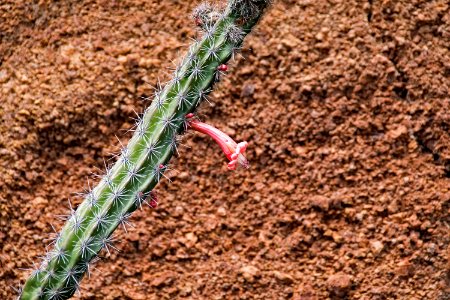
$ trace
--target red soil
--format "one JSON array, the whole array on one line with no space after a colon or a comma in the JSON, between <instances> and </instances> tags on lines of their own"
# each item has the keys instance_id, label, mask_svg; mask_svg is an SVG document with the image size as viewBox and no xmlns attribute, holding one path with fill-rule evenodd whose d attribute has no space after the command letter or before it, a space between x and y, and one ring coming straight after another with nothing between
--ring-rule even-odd
<instances>
[{"instance_id":1,"label":"red soil","mask_svg":"<svg viewBox=\"0 0 450 300\"><path fill-rule=\"evenodd\" d=\"M230 66L226 77L212 96L213 105L201 107L201 117L239 140L248 140L249 171L227 172L226 161L216 145L206 137L190 133L184 139L179 157L174 160L173 182L158 185L159 207L136 212L132 219L135 227L126 234L120 230L119 252L99 261L92 277L83 279L81 299L352 299L450 299L449 225L450 195L450 8L447 0L369 1L279 0L244 45L243 56ZM24 269L45 252L45 240L52 231L50 224L62 226L55 216L67 212L67 198L86 187L86 178L117 150L116 134L126 141L134 112L146 107L138 98L149 94L158 75L167 78L164 72L195 34L189 13L198 2L137 0L135 1L8 1L0 3L0 232L0 299L13 299L11 287L28 276Z\"/></svg>"}]
</instances>

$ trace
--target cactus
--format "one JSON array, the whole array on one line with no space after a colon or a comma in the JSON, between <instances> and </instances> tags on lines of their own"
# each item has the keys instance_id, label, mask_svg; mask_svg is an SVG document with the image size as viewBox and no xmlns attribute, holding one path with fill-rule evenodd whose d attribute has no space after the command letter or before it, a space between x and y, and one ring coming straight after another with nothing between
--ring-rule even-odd
<instances>
[{"instance_id":1,"label":"cactus","mask_svg":"<svg viewBox=\"0 0 450 300\"><path fill-rule=\"evenodd\" d=\"M172 79L163 87L157 86L152 103L138 120L131 139L126 147L122 147L120 156L112 168L106 168L106 173L96 187L87 191L84 200L76 210L71 207L66 223L53 240L53 249L47 253L39 267L32 271L21 292L19 299L29 300L36 299L68 299L77 291L84 274L89 273L89 267L103 248L108 252L112 247L112 234L119 225L127 229L129 215L150 198L150 207L157 204L152 188L163 178L169 162L177 147L177 136L185 131L190 122L186 116L193 113L197 107L210 91L222 72L227 70L226 63L241 46L244 38L258 21L270 0L230 0L224 10L219 12L209 4L202 4L194 12L195 23L204 31L202 39L192 44L186 57L175 70Z\"/></svg>"}]
</instances>

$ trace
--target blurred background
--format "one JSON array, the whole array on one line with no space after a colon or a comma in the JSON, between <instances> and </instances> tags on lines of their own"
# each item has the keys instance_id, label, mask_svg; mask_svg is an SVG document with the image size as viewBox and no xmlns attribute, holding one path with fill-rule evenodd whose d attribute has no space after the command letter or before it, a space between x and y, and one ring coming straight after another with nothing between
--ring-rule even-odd
<instances>
[{"instance_id":1,"label":"blurred background","mask_svg":"<svg viewBox=\"0 0 450 300\"><path fill-rule=\"evenodd\" d=\"M172 182L164 181L157 187L159 207L136 212L131 219L135 227L118 233L120 252L102 256L90 278L83 278L81 299L450 299L450 216L450 8L447 0L423 1L278 0L267 13L255 32L248 37L244 48L211 96L211 105L203 103L198 115L240 141L247 140L250 170L227 171L225 158L216 144L205 136L189 133L184 138L170 175ZM72 196L86 188L88 180L119 148L115 134L126 144L135 114L149 105L139 99L150 95L158 79L167 80L169 69L198 33L190 16L198 1L109 0L89 1L7 1L0 4L0 299L13 299L13 287L24 281L37 256L43 255L53 225L58 230L63 224L55 217L68 212L68 197L77 205L82 201Z\"/></svg>"}]
</instances>

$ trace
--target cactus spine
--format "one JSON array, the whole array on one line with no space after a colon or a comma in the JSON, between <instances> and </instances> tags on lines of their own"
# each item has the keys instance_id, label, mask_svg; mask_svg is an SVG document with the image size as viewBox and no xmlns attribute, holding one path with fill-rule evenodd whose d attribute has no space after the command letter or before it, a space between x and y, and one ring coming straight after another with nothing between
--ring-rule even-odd
<instances>
[{"instance_id":1,"label":"cactus spine","mask_svg":"<svg viewBox=\"0 0 450 300\"><path fill-rule=\"evenodd\" d=\"M84 200L76 210L72 209L63 228L54 240L53 250L49 251L40 266L30 274L18 299L30 300L39 299L68 299L78 290L80 282L85 273L89 273L89 265L96 259L99 252L103 249L109 252L111 245L113 232L120 225L126 228L130 214L144 203L157 183L162 179L177 145L177 135L182 134L186 126L186 115L194 111L211 89L219 75L218 67L227 62L241 45L244 38L258 21L269 2L268 0L230 0L224 11L218 13L209 5L202 5L193 13L197 23L204 31L203 38L192 44L186 57L176 69L171 80L162 88L157 89L154 94L154 100L137 123L134 134L127 146L122 148L120 157L113 167L108 169L97 186L86 193Z\"/></svg>"}]
</instances>

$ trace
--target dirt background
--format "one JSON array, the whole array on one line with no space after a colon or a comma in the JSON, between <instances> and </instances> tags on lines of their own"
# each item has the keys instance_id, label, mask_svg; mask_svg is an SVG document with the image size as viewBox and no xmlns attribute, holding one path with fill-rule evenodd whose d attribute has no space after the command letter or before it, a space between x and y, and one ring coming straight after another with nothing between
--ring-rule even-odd
<instances>
[{"instance_id":1,"label":"dirt background","mask_svg":"<svg viewBox=\"0 0 450 300\"><path fill-rule=\"evenodd\" d=\"M225 158L209 138L188 133L174 165L173 182L159 184L160 205L154 210L148 208L133 215L134 227L126 234L119 229L119 251L99 261L90 279L83 279L81 299L450 299L450 112L450 5L448 1L408 1L278 0L246 42L242 57L238 57L212 96L212 104L201 107L201 117L250 145L248 152L251 168L247 171L227 172ZM166 71L196 32L189 16L198 1L111 1L5 1L0 3L0 299L12 299L14 292L11 287L26 279L28 269L45 251L46 240L53 229L62 225L55 216L67 212L67 198L86 187L86 179L119 147L115 134L126 142L134 111L142 111L146 104L139 97L148 95L158 76L167 80Z\"/></svg>"}]
</instances>

